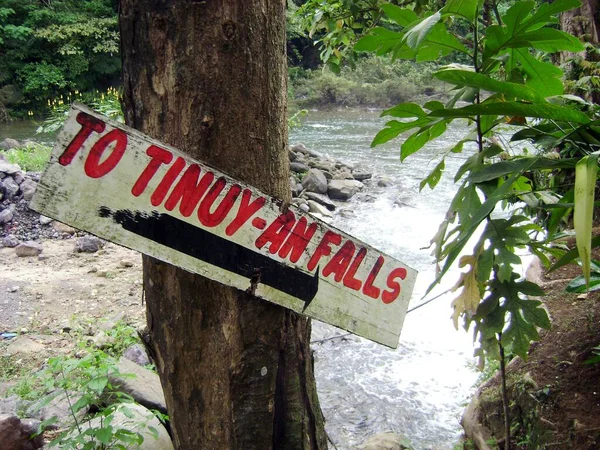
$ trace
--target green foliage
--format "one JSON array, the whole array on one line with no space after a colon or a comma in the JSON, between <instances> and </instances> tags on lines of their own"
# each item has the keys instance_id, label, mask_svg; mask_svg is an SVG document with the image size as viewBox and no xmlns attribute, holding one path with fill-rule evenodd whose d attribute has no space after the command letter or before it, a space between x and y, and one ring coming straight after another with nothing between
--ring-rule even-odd
<instances>
[{"instance_id":1,"label":"green foliage","mask_svg":"<svg viewBox=\"0 0 600 450\"><path fill-rule=\"evenodd\" d=\"M316 105L373 106L387 106L423 95L432 95L440 85L431 77L435 66L428 64L418 68L415 63L408 61L400 61L392 62L371 56L358 59L353 67L343 66L337 74L328 69L313 71L305 71L297 68L290 72L290 96L292 101L297 103L304 107Z\"/></svg>"},{"instance_id":2,"label":"green foliage","mask_svg":"<svg viewBox=\"0 0 600 450\"><path fill-rule=\"evenodd\" d=\"M45 110L47 98L57 98L74 90L87 91L103 89L117 82L120 76L119 37L116 3L111 0L90 0L83 2L72 0L54 0L50 2L40 2L33 0L5 0L0 8L0 38L3 48L3 56L0 60L0 90L8 86L23 95L18 104L22 110Z\"/></svg>"},{"instance_id":3,"label":"green foliage","mask_svg":"<svg viewBox=\"0 0 600 450\"><path fill-rule=\"evenodd\" d=\"M482 1L447 1L442 8L419 17L413 10L389 4L381 9L397 27L375 27L357 42L355 50L391 55L393 59L436 60L456 51L468 57L469 65L451 65L434 73L435 77L451 85L454 96L447 104L429 102L421 106L414 103L403 103L382 112L392 118L373 140L373 147L401 136L400 159L404 159L419 151L429 142L442 136L451 121L466 118L473 126L463 139L439 155L436 165L420 186L434 188L440 179L447 155L463 151L467 144L474 144L478 152L468 158L453 178L461 185L432 243L436 258L442 265L430 291L457 261L464 270L453 290L459 293L453 302L455 325L461 317L467 330L472 326L479 341L478 355L498 358L500 346L526 359L530 342L539 338L537 327L549 328L549 320L539 301L529 299L544 293L537 285L519 280L513 268L521 263L518 249L527 249L548 261L545 252L558 253L548 245L553 235L540 242L536 237L549 229L554 233L570 206L567 199L561 204L561 195L546 179L572 172L579 158L600 148L600 132L597 109L580 98L564 94L560 69L547 60L545 53L559 51L579 52L584 48L578 39L555 28L556 15L578 5L576 0L559 0L537 6L533 1L517 2L496 16L496 23L483 28L479 22ZM461 41L450 34L448 27L460 20L472 31L473 42ZM538 147L536 154L514 151L504 137L509 132L513 141L530 141ZM471 254L462 256L467 245L481 226L483 231ZM548 206L547 221L541 221L538 212ZM595 186L596 172L586 179L587 186ZM502 220L494 215L502 209ZM470 105L457 107L459 100Z\"/></svg>"},{"instance_id":4,"label":"green foliage","mask_svg":"<svg viewBox=\"0 0 600 450\"><path fill-rule=\"evenodd\" d=\"M51 147L39 144L32 144L24 147L16 148L7 151L5 154L9 162L17 164L25 171L33 171L37 172L42 171L49 160L52 149Z\"/></svg>"}]
</instances>

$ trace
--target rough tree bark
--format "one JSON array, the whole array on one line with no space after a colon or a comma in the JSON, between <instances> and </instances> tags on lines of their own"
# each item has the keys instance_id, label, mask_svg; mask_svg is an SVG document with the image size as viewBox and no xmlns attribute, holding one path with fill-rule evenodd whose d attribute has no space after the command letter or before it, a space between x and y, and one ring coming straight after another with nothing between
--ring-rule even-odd
<instances>
[{"instance_id":1,"label":"rough tree bark","mask_svg":"<svg viewBox=\"0 0 600 450\"><path fill-rule=\"evenodd\" d=\"M124 85L124 110L127 124L280 199L289 200L286 107L285 0L228 0L210 1L188 0L122 0L120 16ZM310 321L290 311L145 256L144 273L148 333L167 402L175 445L179 449L319 449L327 445L314 379L312 357L309 345Z\"/></svg>"}]
</instances>

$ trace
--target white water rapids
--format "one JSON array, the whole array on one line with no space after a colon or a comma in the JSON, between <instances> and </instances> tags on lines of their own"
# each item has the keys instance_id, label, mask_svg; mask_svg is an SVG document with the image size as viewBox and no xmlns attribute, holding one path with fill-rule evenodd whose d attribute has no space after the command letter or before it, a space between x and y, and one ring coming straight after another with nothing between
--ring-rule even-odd
<instances>
[{"instance_id":1,"label":"white water rapids","mask_svg":"<svg viewBox=\"0 0 600 450\"><path fill-rule=\"evenodd\" d=\"M320 402L325 416L328 435L339 450L354 448L374 433L392 431L407 436L418 449L451 449L461 433L459 420L478 374L471 368L473 348L472 338L463 331L456 331L451 320L451 295L445 295L431 303L407 314L398 349L392 350L352 335L313 344ZM450 154L446 160L446 174L433 192L428 187L419 194L419 182L435 167L437 154L459 140L465 130L458 126L420 152L400 162L399 140L371 150L370 141L386 121L379 117L379 111L311 111L301 127L290 131L290 144L302 142L310 149L391 179L394 186L384 188L370 187L369 192L375 192L376 201L368 202L353 199L344 206L356 212L354 217L346 219L337 214L332 224L418 270L419 274L410 307L420 304L427 288L434 278L435 265L428 246L445 214L456 188L451 179L456 170L475 149L467 149L461 154ZM344 334L343 330L313 322L313 341ZM457 275L450 273L442 286L426 297L430 298L452 286ZM394 205L394 200L400 200L403 206Z\"/></svg>"}]
</instances>

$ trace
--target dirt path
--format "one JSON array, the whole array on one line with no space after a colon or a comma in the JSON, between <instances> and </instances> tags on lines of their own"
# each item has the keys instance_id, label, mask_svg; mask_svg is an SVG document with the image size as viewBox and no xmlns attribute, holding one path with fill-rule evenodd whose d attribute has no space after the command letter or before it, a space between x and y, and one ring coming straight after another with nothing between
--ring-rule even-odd
<instances>
[{"instance_id":1,"label":"dirt path","mask_svg":"<svg viewBox=\"0 0 600 450\"><path fill-rule=\"evenodd\" d=\"M96 253L74 253L75 239L43 241L43 253L38 257L18 257L13 248L0 248L0 331L19 331L23 328L43 333L60 331L64 328L115 315L122 316L131 322L143 324L145 309L142 304L141 257L138 253L110 243Z\"/></svg>"}]
</instances>

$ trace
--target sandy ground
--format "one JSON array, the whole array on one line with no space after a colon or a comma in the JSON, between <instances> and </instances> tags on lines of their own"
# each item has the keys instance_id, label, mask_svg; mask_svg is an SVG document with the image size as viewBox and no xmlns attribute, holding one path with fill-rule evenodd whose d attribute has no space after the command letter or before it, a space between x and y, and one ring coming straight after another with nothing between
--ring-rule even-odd
<instances>
[{"instance_id":1,"label":"sandy ground","mask_svg":"<svg viewBox=\"0 0 600 450\"><path fill-rule=\"evenodd\" d=\"M43 253L38 257L18 257L13 248L0 248L0 332L9 331L19 332L24 328L41 333L60 332L63 328L111 316L121 316L130 322L143 325L145 309L142 302L141 254L110 243L96 253L74 253L75 239L43 241Z\"/></svg>"}]
</instances>

